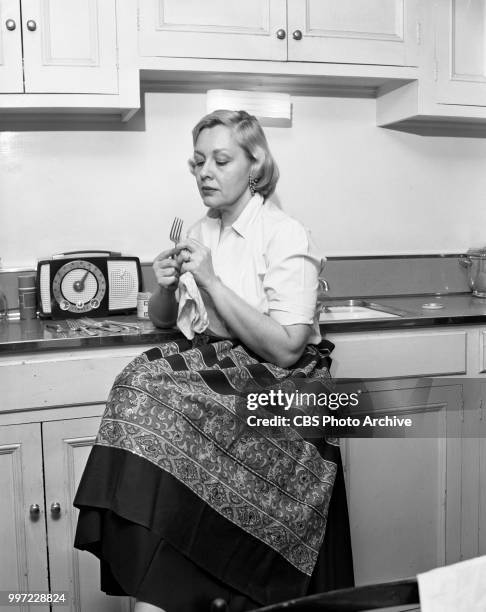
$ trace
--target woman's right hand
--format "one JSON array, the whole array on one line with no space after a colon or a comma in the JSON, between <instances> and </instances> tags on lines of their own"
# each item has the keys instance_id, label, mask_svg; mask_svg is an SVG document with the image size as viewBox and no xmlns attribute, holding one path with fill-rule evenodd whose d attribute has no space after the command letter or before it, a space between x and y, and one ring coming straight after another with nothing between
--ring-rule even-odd
<instances>
[{"instance_id":1,"label":"woman's right hand","mask_svg":"<svg viewBox=\"0 0 486 612\"><path fill-rule=\"evenodd\" d=\"M163 251L154 259L153 268L158 283L162 288L173 290L177 289L179 280L180 272L181 262L179 257L173 258L176 252L175 248Z\"/></svg>"}]
</instances>

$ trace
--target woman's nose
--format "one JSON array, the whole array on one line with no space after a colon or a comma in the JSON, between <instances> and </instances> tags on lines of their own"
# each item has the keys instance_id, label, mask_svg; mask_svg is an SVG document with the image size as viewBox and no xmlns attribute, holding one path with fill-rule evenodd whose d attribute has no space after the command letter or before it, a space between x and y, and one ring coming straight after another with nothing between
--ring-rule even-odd
<instances>
[{"instance_id":1,"label":"woman's nose","mask_svg":"<svg viewBox=\"0 0 486 612\"><path fill-rule=\"evenodd\" d=\"M203 165L201 168L200 173L201 178L211 178L212 176L212 170L210 160L207 160Z\"/></svg>"}]
</instances>

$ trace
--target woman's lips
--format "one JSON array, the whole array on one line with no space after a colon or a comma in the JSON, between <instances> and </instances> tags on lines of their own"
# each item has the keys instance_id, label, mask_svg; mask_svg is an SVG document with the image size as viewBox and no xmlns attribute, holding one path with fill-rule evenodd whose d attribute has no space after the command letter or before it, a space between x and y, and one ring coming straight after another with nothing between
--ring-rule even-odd
<instances>
[{"instance_id":1,"label":"woman's lips","mask_svg":"<svg viewBox=\"0 0 486 612\"><path fill-rule=\"evenodd\" d=\"M200 189L205 193L212 193L218 190L216 189L218 188L207 187L209 186L204 186Z\"/></svg>"}]
</instances>

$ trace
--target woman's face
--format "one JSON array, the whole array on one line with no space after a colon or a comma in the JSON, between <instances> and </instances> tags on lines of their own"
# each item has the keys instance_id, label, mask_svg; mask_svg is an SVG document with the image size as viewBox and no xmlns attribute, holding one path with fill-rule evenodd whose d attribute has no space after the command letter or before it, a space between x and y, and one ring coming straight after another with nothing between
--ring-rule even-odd
<instances>
[{"instance_id":1,"label":"woman's face","mask_svg":"<svg viewBox=\"0 0 486 612\"><path fill-rule=\"evenodd\" d=\"M221 124L213 127L203 129L197 139L194 151L194 172L200 194L205 205L213 209L227 209L243 200L250 198L248 180L252 165L245 152L237 142L231 129Z\"/></svg>"}]
</instances>

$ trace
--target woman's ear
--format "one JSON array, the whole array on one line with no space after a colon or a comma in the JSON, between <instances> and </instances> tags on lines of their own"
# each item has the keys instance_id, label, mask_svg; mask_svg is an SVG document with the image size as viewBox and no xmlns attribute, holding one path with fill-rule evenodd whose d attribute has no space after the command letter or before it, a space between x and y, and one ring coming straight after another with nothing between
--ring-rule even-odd
<instances>
[{"instance_id":1,"label":"woman's ear","mask_svg":"<svg viewBox=\"0 0 486 612\"><path fill-rule=\"evenodd\" d=\"M188 160L188 166L190 171L193 176L195 175L195 163L193 159L191 158L189 159Z\"/></svg>"},{"instance_id":2,"label":"woman's ear","mask_svg":"<svg viewBox=\"0 0 486 612\"><path fill-rule=\"evenodd\" d=\"M261 175L264 162L265 158L265 152L261 147L257 146L253 152L254 161L252 164L251 170L253 177L259 179Z\"/></svg>"}]
</instances>

